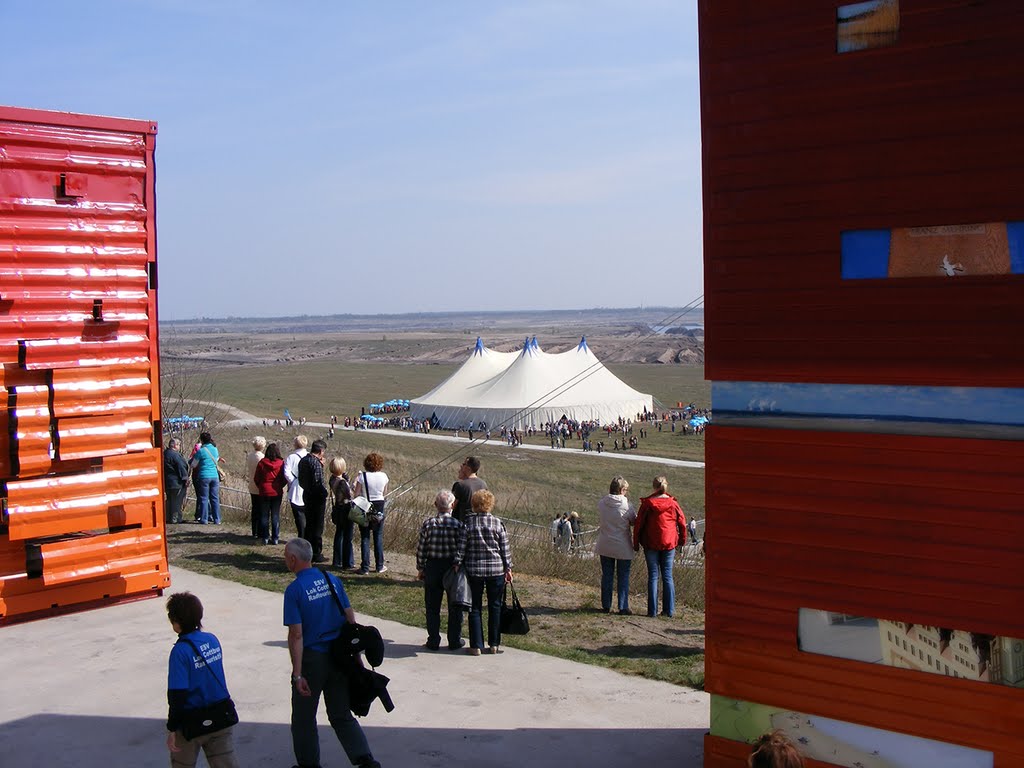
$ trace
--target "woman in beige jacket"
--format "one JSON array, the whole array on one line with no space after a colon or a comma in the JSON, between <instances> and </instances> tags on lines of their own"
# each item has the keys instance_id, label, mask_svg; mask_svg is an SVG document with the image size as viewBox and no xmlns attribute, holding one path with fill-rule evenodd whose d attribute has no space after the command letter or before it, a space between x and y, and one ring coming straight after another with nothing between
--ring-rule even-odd
<instances>
[{"instance_id":1,"label":"woman in beige jacket","mask_svg":"<svg viewBox=\"0 0 1024 768\"><path fill-rule=\"evenodd\" d=\"M602 612L609 613L611 608L612 588L617 575L617 607L620 614L631 615L628 605L630 569L634 553L630 528L636 519L636 510L626 497L629 487L628 483L622 476L616 476L611 481L608 494L599 500L597 505L599 518L599 530L594 551L600 558L602 571L601 588Z\"/></svg>"}]
</instances>

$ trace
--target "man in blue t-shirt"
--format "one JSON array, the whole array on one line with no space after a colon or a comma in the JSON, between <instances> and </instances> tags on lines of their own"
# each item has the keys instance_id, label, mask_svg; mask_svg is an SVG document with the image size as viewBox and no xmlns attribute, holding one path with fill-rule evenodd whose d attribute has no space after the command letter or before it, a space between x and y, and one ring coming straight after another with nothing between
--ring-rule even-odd
<instances>
[{"instance_id":1,"label":"man in blue t-shirt","mask_svg":"<svg viewBox=\"0 0 1024 768\"><path fill-rule=\"evenodd\" d=\"M324 697L329 720L352 765L364 768L381 768L373 757L362 729L350 711L347 677L329 655L330 641L337 637L346 621L355 623L355 615L341 581L337 577L312 567L312 546L304 538L293 538L286 544L284 558L289 571L295 574L295 579L286 589L284 599L284 623L288 628L288 646L292 664L292 706L291 729L294 751L299 768L319 768L320 753L316 719L321 693ZM332 583L342 607L331 591Z\"/></svg>"}]
</instances>

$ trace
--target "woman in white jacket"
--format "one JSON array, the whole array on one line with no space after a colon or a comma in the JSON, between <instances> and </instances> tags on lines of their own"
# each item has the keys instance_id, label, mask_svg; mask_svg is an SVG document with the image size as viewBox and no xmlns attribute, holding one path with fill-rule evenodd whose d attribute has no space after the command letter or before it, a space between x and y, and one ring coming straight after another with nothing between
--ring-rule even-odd
<instances>
[{"instance_id":1,"label":"woman in white jacket","mask_svg":"<svg viewBox=\"0 0 1024 768\"><path fill-rule=\"evenodd\" d=\"M617 574L617 597L618 613L626 615L631 615L628 605L630 569L634 553L630 528L637 516L636 508L626 499L629 483L619 475L611 480L609 493L598 501L599 529L594 551L600 558L602 571L601 588L602 612L609 613L611 609L612 589Z\"/></svg>"}]
</instances>

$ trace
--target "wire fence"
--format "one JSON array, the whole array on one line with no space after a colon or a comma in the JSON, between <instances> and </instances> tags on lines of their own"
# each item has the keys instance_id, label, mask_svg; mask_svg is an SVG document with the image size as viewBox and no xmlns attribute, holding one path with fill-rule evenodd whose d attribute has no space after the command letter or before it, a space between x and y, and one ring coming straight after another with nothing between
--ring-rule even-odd
<instances>
[{"instance_id":1,"label":"wire fence","mask_svg":"<svg viewBox=\"0 0 1024 768\"><path fill-rule=\"evenodd\" d=\"M544 525L503 516L502 520L509 534L515 570L523 573L575 583L593 585L600 583L600 565L592 550L599 530L595 527L581 526L579 532L566 544L556 541L550 524ZM418 503L412 494L389 503L385 528L385 551L415 556L421 522L434 513L432 504L422 500ZM689 541L685 546L679 547L673 572L677 598L688 606L703 610L705 601L704 580L704 558L700 544ZM241 524L251 520L251 499L247 487L239 488L230 479L219 487L222 519ZM637 556L630 572L630 593L643 594L646 590L646 570L638 565L643 563L643 556ZM188 519L195 504L194 494L190 491L184 514ZM697 522L699 540L703 538L704 521Z\"/></svg>"}]
</instances>

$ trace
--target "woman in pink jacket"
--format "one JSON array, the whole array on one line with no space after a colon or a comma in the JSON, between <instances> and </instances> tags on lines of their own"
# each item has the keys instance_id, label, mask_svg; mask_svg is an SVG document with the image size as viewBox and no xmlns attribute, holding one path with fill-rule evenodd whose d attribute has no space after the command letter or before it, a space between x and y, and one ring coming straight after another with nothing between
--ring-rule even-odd
<instances>
[{"instance_id":1,"label":"woman in pink jacket","mask_svg":"<svg viewBox=\"0 0 1024 768\"><path fill-rule=\"evenodd\" d=\"M662 584L662 615L670 617L674 616L674 585L672 575L672 566L676 547L685 542L686 522L683 512L676 499L668 494L668 482L664 476L657 476L653 482L653 493L641 501L633 531L633 547L636 552L642 543L648 572L648 617L657 615L657 598L659 577Z\"/></svg>"}]
</instances>

